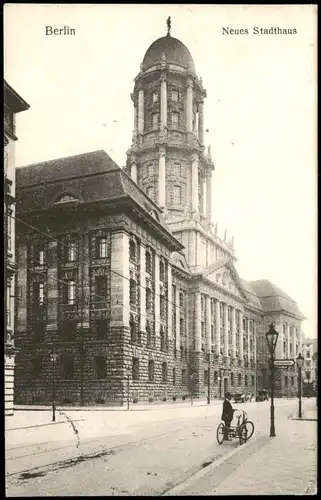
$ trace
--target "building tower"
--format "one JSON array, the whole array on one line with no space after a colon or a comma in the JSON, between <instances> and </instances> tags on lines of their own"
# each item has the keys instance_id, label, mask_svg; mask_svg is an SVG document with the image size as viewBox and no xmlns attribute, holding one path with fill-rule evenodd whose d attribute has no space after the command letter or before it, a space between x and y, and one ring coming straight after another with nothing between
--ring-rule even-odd
<instances>
[{"instance_id":1,"label":"building tower","mask_svg":"<svg viewBox=\"0 0 321 500\"><path fill-rule=\"evenodd\" d=\"M127 161L126 170L132 178L164 211L167 222L172 232L183 243L188 264L193 272L199 272L221 258L228 257L234 259L233 241L220 240L217 236L217 227L212 224L212 172L214 168L209 147L206 154L204 143L204 101L206 94L202 81L196 74L193 58L185 45L170 34L170 21L168 21L168 34L158 39L148 48L135 81L134 91L131 95L134 106L134 127L131 147L127 152Z\"/></svg>"}]
</instances>

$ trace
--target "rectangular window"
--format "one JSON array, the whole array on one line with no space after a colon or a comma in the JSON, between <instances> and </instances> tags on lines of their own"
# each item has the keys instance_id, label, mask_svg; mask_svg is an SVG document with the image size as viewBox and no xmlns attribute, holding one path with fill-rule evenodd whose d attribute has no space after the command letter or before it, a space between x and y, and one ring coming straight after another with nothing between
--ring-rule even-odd
<instances>
[{"instance_id":1,"label":"rectangular window","mask_svg":"<svg viewBox=\"0 0 321 500\"><path fill-rule=\"evenodd\" d=\"M204 373L204 385L206 385L207 387L208 383L208 370L205 370Z\"/></svg>"},{"instance_id":2,"label":"rectangular window","mask_svg":"<svg viewBox=\"0 0 321 500\"><path fill-rule=\"evenodd\" d=\"M160 276L159 276L161 281L165 281L165 263L161 260L160 259L159 266L159 272Z\"/></svg>"},{"instance_id":3,"label":"rectangular window","mask_svg":"<svg viewBox=\"0 0 321 500\"><path fill-rule=\"evenodd\" d=\"M106 237L98 237L96 241L96 258L106 258L108 255L108 242Z\"/></svg>"},{"instance_id":4,"label":"rectangular window","mask_svg":"<svg viewBox=\"0 0 321 500\"><path fill-rule=\"evenodd\" d=\"M289 386L288 385L288 378L289 377L285 376L285 387Z\"/></svg>"},{"instance_id":5,"label":"rectangular window","mask_svg":"<svg viewBox=\"0 0 321 500\"><path fill-rule=\"evenodd\" d=\"M165 297L164 295L160 295L160 315L163 319L165 316L166 311L165 304Z\"/></svg>"},{"instance_id":6,"label":"rectangular window","mask_svg":"<svg viewBox=\"0 0 321 500\"><path fill-rule=\"evenodd\" d=\"M73 356L66 356L62 358L62 379L67 380L72 380L74 376L74 360Z\"/></svg>"},{"instance_id":7,"label":"rectangular window","mask_svg":"<svg viewBox=\"0 0 321 500\"><path fill-rule=\"evenodd\" d=\"M75 339L76 335L77 326L77 322L73 320L66 320L61 323L60 328L60 335L62 340L65 341L72 341Z\"/></svg>"},{"instance_id":8,"label":"rectangular window","mask_svg":"<svg viewBox=\"0 0 321 500\"><path fill-rule=\"evenodd\" d=\"M43 306L44 302L44 283L34 283L34 291L35 301L36 305L41 306Z\"/></svg>"},{"instance_id":9,"label":"rectangular window","mask_svg":"<svg viewBox=\"0 0 321 500\"><path fill-rule=\"evenodd\" d=\"M181 199L181 187L179 186L174 186L174 190L173 193L174 199L173 201L175 205L181 205L182 200Z\"/></svg>"},{"instance_id":10,"label":"rectangular window","mask_svg":"<svg viewBox=\"0 0 321 500\"><path fill-rule=\"evenodd\" d=\"M172 94L172 101L174 102L178 102L178 96L179 98L178 91L174 91L173 89Z\"/></svg>"},{"instance_id":11,"label":"rectangular window","mask_svg":"<svg viewBox=\"0 0 321 500\"><path fill-rule=\"evenodd\" d=\"M75 281L70 281L68 282L67 291L67 302L70 306L71 305L75 304L76 298L76 286Z\"/></svg>"},{"instance_id":12,"label":"rectangular window","mask_svg":"<svg viewBox=\"0 0 321 500\"><path fill-rule=\"evenodd\" d=\"M154 113L153 115L152 113L152 128L154 129L158 128L159 121L159 117L158 113Z\"/></svg>"},{"instance_id":13,"label":"rectangular window","mask_svg":"<svg viewBox=\"0 0 321 500\"><path fill-rule=\"evenodd\" d=\"M253 387L255 384L255 379L254 375L251 376L251 381Z\"/></svg>"},{"instance_id":14,"label":"rectangular window","mask_svg":"<svg viewBox=\"0 0 321 500\"><path fill-rule=\"evenodd\" d=\"M98 340L106 340L107 338L107 334L108 324L107 319L98 319L100 320L96 320L95 326L96 336Z\"/></svg>"},{"instance_id":15,"label":"rectangular window","mask_svg":"<svg viewBox=\"0 0 321 500\"><path fill-rule=\"evenodd\" d=\"M162 364L162 380L163 382L167 382L168 378L168 373L167 364L168 363L164 362Z\"/></svg>"},{"instance_id":16,"label":"rectangular window","mask_svg":"<svg viewBox=\"0 0 321 500\"><path fill-rule=\"evenodd\" d=\"M107 373L106 358L103 356L98 356L95 358L96 372L96 378L99 379L106 379L107 375Z\"/></svg>"},{"instance_id":17,"label":"rectangular window","mask_svg":"<svg viewBox=\"0 0 321 500\"><path fill-rule=\"evenodd\" d=\"M33 330L34 338L35 342L40 342L44 339L45 333L45 322L41 321L37 321L39 322L34 323L32 328Z\"/></svg>"},{"instance_id":18,"label":"rectangular window","mask_svg":"<svg viewBox=\"0 0 321 500\"><path fill-rule=\"evenodd\" d=\"M186 369L182 369L182 384L186 385L187 383L187 371Z\"/></svg>"},{"instance_id":19,"label":"rectangular window","mask_svg":"<svg viewBox=\"0 0 321 500\"><path fill-rule=\"evenodd\" d=\"M66 251L66 261L69 262L73 262L77 260L77 243L75 242L69 242L68 245L68 247L65 247Z\"/></svg>"},{"instance_id":20,"label":"rectangular window","mask_svg":"<svg viewBox=\"0 0 321 500\"><path fill-rule=\"evenodd\" d=\"M218 382L218 372L216 371L214 371L214 384L216 385Z\"/></svg>"},{"instance_id":21,"label":"rectangular window","mask_svg":"<svg viewBox=\"0 0 321 500\"><path fill-rule=\"evenodd\" d=\"M171 113L171 118L172 126L178 126L179 120L179 114L175 112Z\"/></svg>"},{"instance_id":22,"label":"rectangular window","mask_svg":"<svg viewBox=\"0 0 321 500\"><path fill-rule=\"evenodd\" d=\"M135 380L139 380L139 358L133 358L132 369L132 379Z\"/></svg>"},{"instance_id":23,"label":"rectangular window","mask_svg":"<svg viewBox=\"0 0 321 500\"><path fill-rule=\"evenodd\" d=\"M245 373L244 382L245 387L247 387L248 383L248 375L246 374Z\"/></svg>"},{"instance_id":24,"label":"rectangular window","mask_svg":"<svg viewBox=\"0 0 321 500\"><path fill-rule=\"evenodd\" d=\"M12 299L11 292L12 294L11 282L10 284L7 288L7 326L10 327L12 326L12 316L11 312L12 306Z\"/></svg>"},{"instance_id":25,"label":"rectangular window","mask_svg":"<svg viewBox=\"0 0 321 500\"><path fill-rule=\"evenodd\" d=\"M151 312L152 312L153 308L152 294L152 290L150 288L146 288L146 311Z\"/></svg>"},{"instance_id":26,"label":"rectangular window","mask_svg":"<svg viewBox=\"0 0 321 500\"><path fill-rule=\"evenodd\" d=\"M242 384L242 376L239 372L238 377L238 386L241 386Z\"/></svg>"},{"instance_id":27,"label":"rectangular window","mask_svg":"<svg viewBox=\"0 0 321 500\"><path fill-rule=\"evenodd\" d=\"M179 305L181 308L184 307L184 294L182 291L179 295Z\"/></svg>"},{"instance_id":28,"label":"rectangular window","mask_svg":"<svg viewBox=\"0 0 321 500\"><path fill-rule=\"evenodd\" d=\"M107 296L107 277L105 276L95 276L95 291L96 295L95 300L99 301L100 300Z\"/></svg>"},{"instance_id":29,"label":"rectangular window","mask_svg":"<svg viewBox=\"0 0 321 500\"><path fill-rule=\"evenodd\" d=\"M41 378L42 366L42 361L40 356L38 356L32 359L32 373L31 371L32 379L35 380Z\"/></svg>"},{"instance_id":30,"label":"rectangular window","mask_svg":"<svg viewBox=\"0 0 321 500\"><path fill-rule=\"evenodd\" d=\"M231 376L231 385L234 385L234 374L232 371Z\"/></svg>"},{"instance_id":31,"label":"rectangular window","mask_svg":"<svg viewBox=\"0 0 321 500\"><path fill-rule=\"evenodd\" d=\"M177 384L176 383L176 372L174 367L173 369L173 385Z\"/></svg>"},{"instance_id":32,"label":"rectangular window","mask_svg":"<svg viewBox=\"0 0 321 500\"><path fill-rule=\"evenodd\" d=\"M159 102L158 101L158 93L154 92L153 95L153 103Z\"/></svg>"},{"instance_id":33,"label":"rectangular window","mask_svg":"<svg viewBox=\"0 0 321 500\"><path fill-rule=\"evenodd\" d=\"M7 249L9 252L10 253L12 249L12 217L11 217L13 212L9 209L7 209L8 214L7 219Z\"/></svg>"},{"instance_id":34,"label":"rectangular window","mask_svg":"<svg viewBox=\"0 0 321 500\"><path fill-rule=\"evenodd\" d=\"M177 163L175 163L174 166L174 175L178 177L182 176L181 175L181 164Z\"/></svg>"},{"instance_id":35,"label":"rectangular window","mask_svg":"<svg viewBox=\"0 0 321 500\"><path fill-rule=\"evenodd\" d=\"M131 278L130 280L129 289L130 287L129 293L130 291L130 305L135 306L137 305L137 284L135 280Z\"/></svg>"},{"instance_id":36,"label":"rectangular window","mask_svg":"<svg viewBox=\"0 0 321 500\"><path fill-rule=\"evenodd\" d=\"M294 383L294 376L291 376L291 384L293 387Z\"/></svg>"},{"instance_id":37,"label":"rectangular window","mask_svg":"<svg viewBox=\"0 0 321 500\"><path fill-rule=\"evenodd\" d=\"M152 360L150 360L148 364L148 374L149 380L150 382L154 381L154 361Z\"/></svg>"}]
</instances>

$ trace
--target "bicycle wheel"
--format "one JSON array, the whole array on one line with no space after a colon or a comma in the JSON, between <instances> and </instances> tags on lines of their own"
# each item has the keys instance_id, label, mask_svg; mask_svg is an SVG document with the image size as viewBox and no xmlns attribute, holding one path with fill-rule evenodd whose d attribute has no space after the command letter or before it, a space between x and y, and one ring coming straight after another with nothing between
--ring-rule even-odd
<instances>
[{"instance_id":1,"label":"bicycle wheel","mask_svg":"<svg viewBox=\"0 0 321 500\"><path fill-rule=\"evenodd\" d=\"M220 423L217 429L217 440L218 444L222 444L222 443L224 439L224 427L225 427L223 423Z\"/></svg>"},{"instance_id":2,"label":"bicycle wheel","mask_svg":"<svg viewBox=\"0 0 321 500\"><path fill-rule=\"evenodd\" d=\"M248 437L248 433L246 423L240 425L238 432L239 437L239 441L240 445L244 444L247 441Z\"/></svg>"},{"instance_id":3,"label":"bicycle wheel","mask_svg":"<svg viewBox=\"0 0 321 500\"><path fill-rule=\"evenodd\" d=\"M254 423L251 421L247 421L242 425L246 425L247 431L247 440L251 438L254 432L255 428Z\"/></svg>"}]
</instances>

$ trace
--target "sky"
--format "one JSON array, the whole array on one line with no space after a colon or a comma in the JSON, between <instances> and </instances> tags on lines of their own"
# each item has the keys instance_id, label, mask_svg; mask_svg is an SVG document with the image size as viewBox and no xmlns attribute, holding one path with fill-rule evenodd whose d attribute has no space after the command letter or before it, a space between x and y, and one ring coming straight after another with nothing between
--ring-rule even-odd
<instances>
[{"instance_id":1,"label":"sky","mask_svg":"<svg viewBox=\"0 0 321 500\"><path fill-rule=\"evenodd\" d=\"M171 34L187 46L194 59L197 75L202 77L207 96L204 106L205 144L210 145L215 168L213 175L213 220L218 223L219 235L234 236L238 273L245 280L268 279L292 297L306 317L302 327L306 337L317 337L317 26L317 7L312 5L174 5L4 4L4 75L9 84L30 104L30 109L17 116L17 167L45 160L103 149L122 167L126 163L126 151L130 148L134 115L130 95L144 55L149 46L167 33L166 18L171 15L172 27ZM297 34L277 35L253 34L253 27L266 28L296 29ZM76 30L75 36L45 36L46 26L61 28L67 26ZM223 34L223 28L247 30L249 34Z\"/></svg>"}]
</instances>

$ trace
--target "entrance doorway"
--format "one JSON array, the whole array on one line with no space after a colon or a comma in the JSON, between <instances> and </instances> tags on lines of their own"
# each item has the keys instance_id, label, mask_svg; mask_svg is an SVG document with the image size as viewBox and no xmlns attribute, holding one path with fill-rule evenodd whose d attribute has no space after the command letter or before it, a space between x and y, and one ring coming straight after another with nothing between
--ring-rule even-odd
<instances>
[{"instance_id":1,"label":"entrance doorway","mask_svg":"<svg viewBox=\"0 0 321 500\"><path fill-rule=\"evenodd\" d=\"M228 391L229 385L228 378L224 378L224 397L225 395Z\"/></svg>"}]
</instances>

